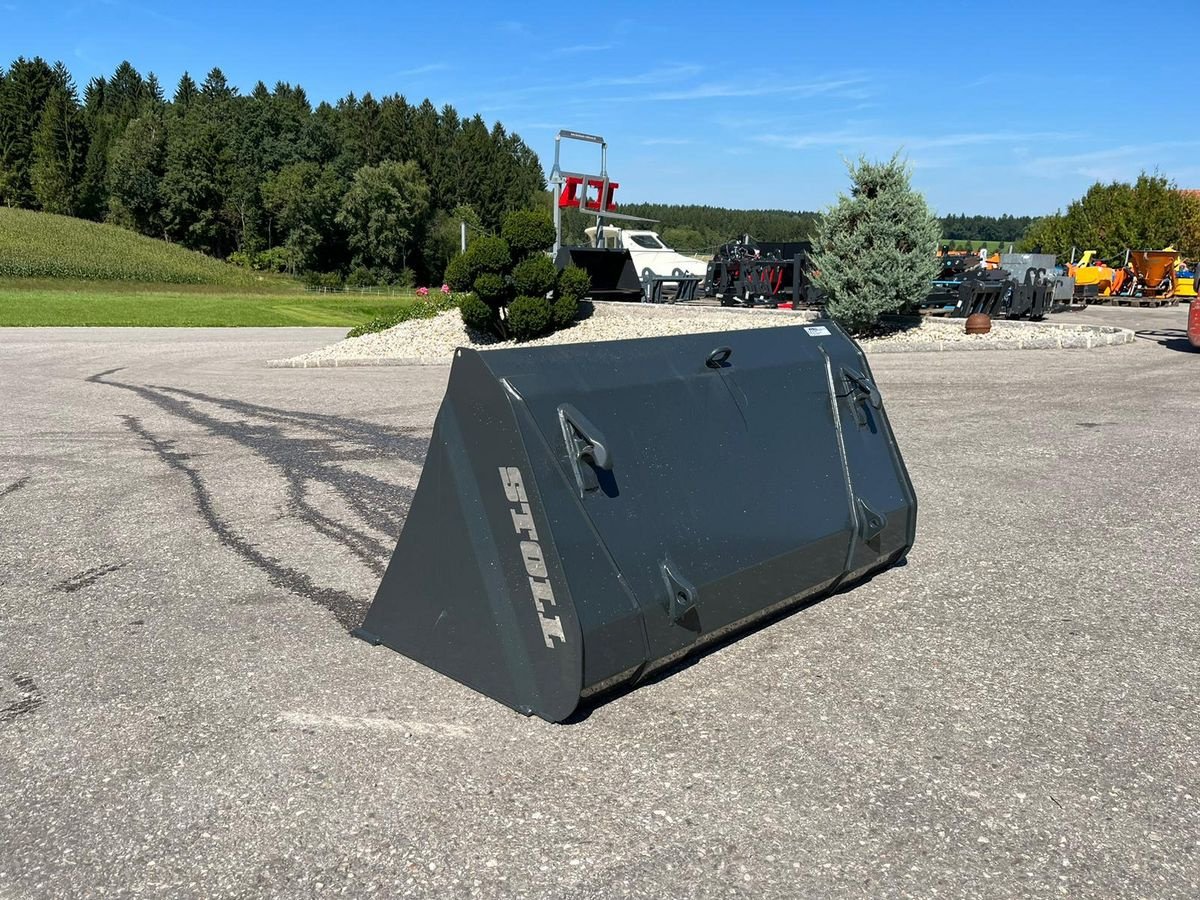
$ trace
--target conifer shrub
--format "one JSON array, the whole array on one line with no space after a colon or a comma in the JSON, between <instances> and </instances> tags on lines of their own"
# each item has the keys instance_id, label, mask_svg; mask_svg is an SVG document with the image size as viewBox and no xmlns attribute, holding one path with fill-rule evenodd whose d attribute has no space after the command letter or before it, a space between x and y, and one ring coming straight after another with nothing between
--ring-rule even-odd
<instances>
[{"instance_id":1,"label":"conifer shrub","mask_svg":"<svg viewBox=\"0 0 1200 900\"><path fill-rule=\"evenodd\" d=\"M586 296L591 286L589 274L583 269L574 265L565 267L559 274L558 285L559 296L572 296L577 302Z\"/></svg>"},{"instance_id":2,"label":"conifer shrub","mask_svg":"<svg viewBox=\"0 0 1200 900\"><path fill-rule=\"evenodd\" d=\"M552 261L546 256L541 254L528 257L517 264L513 271L513 284L517 295L544 297L554 289L558 277L558 273Z\"/></svg>"},{"instance_id":3,"label":"conifer shrub","mask_svg":"<svg viewBox=\"0 0 1200 900\"><path fill-rule=\"evenodd\" d=\"M937 266L936 252L941 223L931 213L922 195L910 187L909 170L896 154L887 162L870 162L864 158L848 165L851 182L850 194L840 196L838 202L825 213L818 228L813 255L814 281L825 294L825 313L852 332L865 333L876 326L881 315L896 312L927 297Z\"/></svg>"},{"instance_id":4,"label":"conifer shrub","mask_svg":"<svg viewBox=\"0 0 1200 900\"><path fill-rule=\"evenodd\" d=\"M471 290L473 279L470 264L465 254L460 253L451 259L445 270L444 281L454 292L465 292Z\"/></svg>"},{"instance_id":5,"label":"conifer shrub","mask_svg":"<svg viewBox=\"0 0 1200 900\"><path fill-rule=\"evenodd\" d=\"M565 327L575 320L579 311L579 301L573 296L566 294L561 294L553 303L551 307L552 322L555 329Z\"/></svg>"},{"instance_id":6,"label":"conifer shrub","mask_svg":"<svg viewBox=\"0 0 1200 900\"><path fill-rule=\"evenodd\" d=\"M517 210L506 215L501 226L501 236L508 244L514 259L520 260L548 249L553 244L555 235L553 223L549 216L544 212L529 210Z\"/></svg>"},{"instance_id":7,"label":"conifer shrub","mask_svg":"<svg viewBox=\"0 0 1200 900\"><path fill-rule=\"evenodd\" d=\"M485 271L476 277L473 284L475 294L495 310L504 305L508 294L508 285L503 275Z\"/></svg>"},{"instance_id":8,"label":"conifer shrub","mask_svg":"<svg viewBox=\"0 0 1200 900\"><path fill-rule=\"evenodd\" d=\"M590 289L590 279L586 272L571 266L559 273L547 253L553 241L555 231L543 213L520 211L505 217L502 237L479 237L465 251L450 261L445 273L445 281L455 292L465 287L472 292L459 303L460 314L467 327L504 339L527 340L569 325L578 315L580 301Z\"/></svg>"},{"instance_id":9,"label":"conifer shrub","mask_svg":"<svg viewBox=\"0 0 1200 900\"><path fill-rule=\"evenodd\" d=\"M514 299L507 307L506 329L510 337L518 341L529 340L547 333L552 330L553 322L550 303L545 297L521 295Z\"/></svg>"},{"instance_id":10,"label":"conifer shrub","mask_svg":"<svg viewBox=\"0 0 1200 900\"><path fill-rule=\"evenodd\" d=\"M472 279L483 273L503 274L511 270L512 256L509 246L502 238L491 236L481 236L470 244L465 255Z\"/></svg>"},{"instance_id":11,"label":"conifer shrub","mask_svg":"<svg viewBox=\"0 0 1200 900\"><path fill-rule=\"evenodd\" d=\"M463 322L469 328L484 333L495 333L497 322L497 311L473 293L469 293L460 300L459 307Z\"/></svg>"}]
</instances>

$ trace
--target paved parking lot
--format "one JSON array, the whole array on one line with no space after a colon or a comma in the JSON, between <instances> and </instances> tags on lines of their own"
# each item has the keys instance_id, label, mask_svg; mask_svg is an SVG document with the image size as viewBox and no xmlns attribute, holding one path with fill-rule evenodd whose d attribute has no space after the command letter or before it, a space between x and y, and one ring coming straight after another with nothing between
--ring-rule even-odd
<instances>
[{"instance_id":1,"label":"paved parking lot","mask_svg":"<svg viewBox=\"0 0 1200 900\"><path fill-rule=\"evenodd\" d=\"M331 330L0 330L0 898L75 896L551 896L555 897L1100 896L1195 897L1200 891L1200 546L1200 354L1185 349L1183 309L1079 313L1152 332L1132 346L1099 350L884 355L872 361L921 502L917 545L907 565L769 626L563 727L523 718L420 666L348 636L370 600L409 503L448 370L441 368L273 370L261 361L308 351L341 335Z\"/></svg>"}]
</instances>

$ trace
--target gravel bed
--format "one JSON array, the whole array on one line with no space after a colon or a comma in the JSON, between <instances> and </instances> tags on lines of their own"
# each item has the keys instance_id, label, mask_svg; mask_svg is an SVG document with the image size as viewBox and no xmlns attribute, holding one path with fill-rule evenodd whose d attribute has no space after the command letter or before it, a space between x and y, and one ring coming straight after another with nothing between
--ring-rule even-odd
<instances>
[{"instance_id":1,"label":"gravel bed","mask_svg":"<svg viewBox=\"0 0 1200 900\"><path fill-rule=\"evenodd\" d=\"M1085 349L1133 342L1132 330L1100 325L995 321L989 335L965 335L962 320L928 319L892 322L885 333L860 341L867 352L902 352L990 349ZM660 336L810 323L816 316L808 311L727 309L715 307L653 306L615 303L595 304L593 314L570 327L521 345L532 346ZM269 360L267 366L304 368L376 365L443 365L451 362L456 348L466 346L484 349L515 345L465 328L456 309L431 318L406 322L386 331L347 339L295 358Z\"/></svg>"},{"instance_id":2,"label":"gravel bed","mask_svg":"<svg viewBox=\"0 0 1200 900\"><path fill-rule=\"evenodd\" d=\"M924 318L919 320L891 323L883 335L861 339L860 344L867 353L969 350L1083 349L1129 344L1135 340L1134 331L1112 326L1076 323L1059 323L1052 320L1037 322L993 320L991 332L985 335L966 335L963 319L944 319Z\"/></svg>"},{"instance_id":3,"label":"gravel bed","mask_svg":"<svg viewBox=\"0 0 1200 900\"><path fill-rule=\"evenodd\" d=\"M575 343L803 324L814 320L812 313L775 310L753 310L612 303L595 305L591 315L570 327L520 345L529 346ZM431 318L406 322L386 331L347 339L310 353L288 359L268 361L268 367L329 367L367 365L435 365L451 363L456 348L466 346L482 349L517 345L465 328L456 309Z\"/></svg>"}]
</instances>

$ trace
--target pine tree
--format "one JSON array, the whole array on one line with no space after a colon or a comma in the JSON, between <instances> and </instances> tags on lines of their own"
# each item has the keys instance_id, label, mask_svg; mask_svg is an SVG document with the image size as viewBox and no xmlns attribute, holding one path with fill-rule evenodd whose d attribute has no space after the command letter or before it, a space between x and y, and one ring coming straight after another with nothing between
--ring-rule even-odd
<instances>
[{"instance_id":1,"label":"pine tree","mask_svg":"<svg viewBox=\"0 0 1200 900\"><path fill-rule=\"evenodd\" d=\"M143 110L148 94L146 84L137 70L127 61L122 61L106 84L104 109L105 113L113 117L116 125L115 133L120 134L128 122Z\"/></svg>"},{"instance_id":2,"label":"pine tree","mask_svg":"<svg viewBox=\"0 0 1200 900\"><path fill-rule=\"evenodd\" d=\"M68 88L56 84L40 116L38 127L33 137L30 182L35 201L45 211L68 215L75 213L80 178L86 153L86 139L76 98Z\"/></svg>"},{"instance_id":3,"label":"pine tree","mask_svg":"<svg viewBox=\"0 0 1200 900\"><path fill-rule=\"evenodd\" d=\"M42 112L55 85L55 72L40 56L28 61L22 57L13 62L0 86L0 202L10 206L27 206L34 201L30 178L32 165L34 132L40 123Z\"/></svg>"},{"instance_id":4,"label":"pine tree","mask_svg":"<svg viewBox=\"0 0 1200 900\"><path fill-rule=\"evenodd\" d=\"M216 66L209 71L200 89L200 95L205 101L216 103L232 99L237 94L236 90L229 85L221 69Z\"/></svg>"},{"instance_id":5,"label":"pine tree","mask_svg":"<svg viewBox=\"0 0 1200 900\"><path fill-rule=\"evenodd\" d=\"M841 195L837 204L826 212L820 224L814 248L815 283L826 293L826 313L849 329L860 332L872 328L882 314L895 312L926 297L937 268L936 252L941 224L931 213L922 195L911 189L908 168L896 154L887 162L869 162L864 158L848 166L852 184L849 196Z\"/></svg>"},{"instance_id":6,"label":"pine tree","mask_svg":"<svg viewBox=\"0 0 1200 900\"><path fill-rule=\"evenodd\" d=\"M193 102L198 94L198 87L186 70L179 79L173 100L174 106L182 112L186 112Z\"/></svg>"},{"instance_id":7,"label":"pine tree","mask_svg":"<svg viewBox=\"0 0 1200 900\"><path fill-rule=\"evenodd\" d=\"M147 76L145 83L145 88L146 98L149 108L153 108L161 106L165 101L164 94L160 83L156 75L151 71Z\"/></svg>"}]
</instances>

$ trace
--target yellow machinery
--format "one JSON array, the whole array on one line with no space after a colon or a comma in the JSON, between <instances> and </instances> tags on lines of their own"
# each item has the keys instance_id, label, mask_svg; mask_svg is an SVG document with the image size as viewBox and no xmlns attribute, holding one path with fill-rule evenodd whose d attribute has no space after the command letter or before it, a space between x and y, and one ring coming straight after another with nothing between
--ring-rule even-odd
<instances>
[{"instance_id":1,"label":"yellow machinery","mask_svg":"<svg viewBox=\"0 0 1200 900\"><path fill-rule=\"evenodd\" d=\"M1068 274L1074 277L1076 286L1097 285L1099 295L1104 296L1114 293L1120 288L1120 284L1113 285L1123 273L1119 270L1114 269L1102 261L1095 261L1095 251L1090 250L1083 253L1078 262L1068 265Z\"/></svg>"},{"instance_id":2,"label":"yellow machinery","mask_svg":"<svg viewBox=\"0 0 1200 900\"><path fill-rule=\"evenodd\" d=\"M1192 298L1197 296L1195 272L1200 262L1190 266L1186 263L1181 255L1177 254L1174 262L1175 296L1181 298ZM1166 247L1167 251L1175 252L1173 247Z\"/></svg>"}]
</instances>

